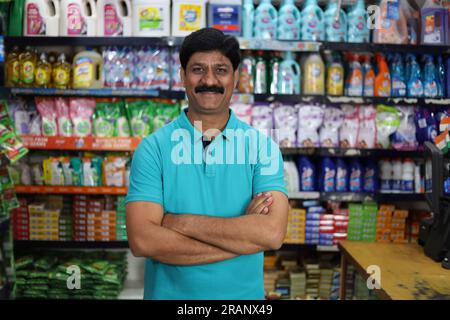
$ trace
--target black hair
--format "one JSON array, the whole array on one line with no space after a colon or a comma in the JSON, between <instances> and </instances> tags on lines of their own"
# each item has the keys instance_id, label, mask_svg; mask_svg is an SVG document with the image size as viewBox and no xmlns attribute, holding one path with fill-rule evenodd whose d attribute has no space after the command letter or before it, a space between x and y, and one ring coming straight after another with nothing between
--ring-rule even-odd
<instances>
[{"instance_id":1,"label":"black hair","mask_svg":"<svg viewBox=\"0 0 450 320\"><path fill-rule=\"evenodd\" d=\"M219 30L212 28L203 28L192 33L184 39L180 49L179 56L182 68L185 70L189 60L194 53L198 52L219 51L231 61L234 71L238 68L241 61L239 44L235 37L225 34Z\"/></svg>"}]
</instances>

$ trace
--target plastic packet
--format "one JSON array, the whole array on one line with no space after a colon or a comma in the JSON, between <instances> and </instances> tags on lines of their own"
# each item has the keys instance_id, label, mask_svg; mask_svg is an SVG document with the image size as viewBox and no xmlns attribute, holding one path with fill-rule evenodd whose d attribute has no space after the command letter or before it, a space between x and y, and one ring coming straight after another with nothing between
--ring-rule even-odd
<instances>
[{"instance_id":1,"label":"plastic packet","mask_svg":"<svg viewBox=\"0 0 450 320\"><path fill-rule=\"evenodd\" d=\"M392 145L394 149L401 150L414 150L417 148L416 131L416 126L414 120L415 108L411 107L406 107L398 106L397 110L399 114L399 125L396 131L392 137Z\"/></svg>"},{"instance_id":2,"label":"plastic packet","mask_svg":"<svg viewBox=\"0 0 450 320\"><path fill-rule=\"evenodd\" d=\"M345 148L352 148L356 147L358 131L359 131L359 121L358 106L344 105L341 108L344 114L344 121L340 129L339 134L339 143L340 147Z\"/></svg>"},{"instance_id":3,"label":"plastic packet","mask_svg":"<svg viewBox=\"0 0 450 320\"><path fill-rule=\"evenodd\" d=\"M102 176L102 159L98 157L86 157L82 159L83 185L86 186L101 186Z\"/></svg>"},{"instance_id":4,"label":"plastic packet","mask_svg":"<svg viewBox=\"0 0 450 320\"><path fill-rule=\"evenodd\" d=\"M64 179L64 185L68 186L72 186L73 185L72 170L70 160L70 158L66 157L62 157L60 160L61 162Z\"/></svg>"},{"instance_id":5,"label":"plastic packet","mask_svg":"<svg viewBox=\"0 0 450 320\"><path fill-rule=\"evenodd\" d=\"M271 137L271 131L273 128L273 109L267 104L255 104L252 109L252 126L259 131L269 137Z\"/></svg>"},{"instance_id":6,"label":"plastic packet","mask_svg":"<svg viewBox=\"0 0 450 320\"><path fill-rule=\"evenodd\" d=\"M125 176L127 160L129 160L125 157L115 156L107 156L103 162L103 185L110 186L121 187L125 186Z\"/></svg>"},{"instance_id":7,"label":"plastic packet","mask_svg":"<svg viewBox=\"0 0 450 320\"><path fill-rule=\"evenodd\" d=\"M43 161L43 173L44 183L45 185L58 186L64 186L64 177L62 164L60 160L60 158L56 158L52 157Z\"/></svg>"},{"instance_id":8,"label":"plastic packet","mask_svg":"<svg viewBox=\"0 0 450 320\"><path fill-rule=\"evenodd\" d=\"M42 134L45 136L56 136L58 133L56 119L56 114L55 99L51 98L37 97L35 99L37 108L41 116L42 122Z\"/></svg>"},{"instance_id":9,"label":"plastic packet","mask_svg":"<svg viewBox=\"0 0 450 320\"><path fill-rule=\"evenodd\" d=\"M399 116L395 107L393 107L382 105L378 105L377 108L376 122L377 130L377 145L378 147L386 149L390 147L390 137L397 129L400 123L399 120Z\"/></svg>"},{"instance_id":10,"label":"plastic packet","mask_svg":"<svg viewBox=\"0 0 450 320\"><path fill-rule=\"evenodd\" d=\"M274 132L274 138L275 142L279 144L280 147L296 147L296 139L298 118L296 110L293 106L285 105L280 105L275 107L273 112L274 124L275 131Z\"/></svg>"},{"instance_id":11,"label":"plastic packet","mask_svg":"<svg viewBox=\"0 0 450 320\"><path fill-rule=\"evenodd\" d=\"M135 52L136 60L134 71L136 88L147 89L159 89L168 90L170 82L169 65L169 57L168 50L165 48L142 47Z\"/></svg>"},{"instance_id":12,"label":"plastic packet","mask_svg":"<svg viewBox=\"0 0 450 320\"><path fill-rule=\"evenodd\" d=\"M12 100L8 101L8 108L10 112L10 116L14 123L15 132L20 135L26 135L30 134L29 126L30 124L30 119L28 111L26 110L25 101L21 99Z\"/></svg>"},{"instance_id":13,"label":"plastic packet","mask_svg":"<svg viewBox=\"0 0 450 320\"><path fill-rule=\"evenodd\" d=\"M129 99L131 100L126 100L126 111L130 125L132 136L145 137L153 132L153 119L155 115L155 110L154 103L149 100L133 100Z\"/></svg>"},{"instance_id":14,"label":"plastic packet","mask_svg":"<svg viewBox=\"0 0 450 320\"><path fill-rule=\"evenodd\" d=\"M96 103L95 99L87 98L71 98L69 103L70 115L73 125L73 130L74 136L82 137L92 135L92 115L94 111Z\"/></svg>"},{"instance_id":15,"label":"plastic packet","mask_svg":"<svg viewBox=\"0 0 450 320\"><path fill-rule=\"evenodd\" d=\"M322 147L339 147L339 130L343 123L344 115L341 109L339 108L327 106L324 111L323 123L319 131L320 145Z\"/></svg>"},{"instance_id":16,"label":"plastic packet","mask_svg":"<svg viewBox=\"0 0 450 320\"><path fill-rule=\"evenodd\" d=\"M103 52L103 64L105 87L120 88L130 88L134 81L134 73L133 73L135 58L133 50L129 47L117 48L119 47L107 47Z\"/></svg>"},{"instance_id":17,"label":"plastic packet","mask_svg":"<svg viewBox=\"0 0 450 320\"><path fill-rule=\"evenodd\" d=\"M179 48L176 48L176 49L172 51L171 58L171 90L174 91L185 91L180 75L181 63L179 59Z\"/></svg>"},{"instance_id":18,"label":"plastic packet","mask_svg":"<svg viewBox=\"0 0 450 320\"><path fill-rule=\"evenodd\" d=\"M110 101L96 101L96 108L93 117L93 135L99 137L113 137L117 136L117 128L116 128L120 114L120 110L114 102Z\"/></svg>"},{"instance_id":19,"label":"plastic packet","mask_svg":"<svg viewBox=\"0 0 450 320\"><path fill-rule=\"evenodd\" d=\"M2 206L3 206L3 211L9 212L11 210L20 206L20 205L17 199L15 190L14 185L9 173L8 167L4 164L0 166L0 188L1 194L0 194Z\"/></svg>"},{"instance_id":20,"label":"plastic packet","mask_svg":"<svg viewBox=\"0 0 450 320\"><path fill-rule=\"evenodd\" d=\"M155 114L155 116L153 120L153 130L155 131L161 128L175 119L180 113L180 107L178 103L172 104L158 102L156 105Z\"/></svg>"},{"instance_id":21,"label":"plastic packet","mask_svg":"<svg viewBox=\"0 0 450 320\"><path fill-rule=\"evenodd\" d=\"M252 106L251 104L239 103L231 103L230 108L235 114L237 118L246 123L251 126L252 118Z\"/></svg>"},{"instance_id":22,"label":"plastic packet","mask_svg":"<svg viewBox=\"0 0 450 320\"><path fill-rule=\"evenodd\" d=\"M416 138L419 145L423 145L427 141L433 141L436 137L438 133L438 128L435 117L433 117L431 111L425 108L418 108L415 114L416 134Z\"/></svg>"},{"instance_id":23,"label":"plastic packet","mask_svg":"<svg viewBox=\"0 0 450 320\"><path fill-rule=\"evenodd\" d=\"M68 99L60 97L56 97L58 98L55 98L55 106L57 118L58 132L59 136L72 136L73 130L72 123L70 118L69 103Z\"/></svg>"},{"instance_id":24,"label":"plastic packet","mask_svg":"<svg viewBox=\"0 0 450 320\"><path fill-rule=\"evenodd\" d=\"M377 133L375 120L376 118L376 110L373 106L369 105L370 106L361 106L359 109L359 126L356 146L363 149L366 148L373 149L376 145L376 141Z\"/></svg>"},{"instance_id":25,"label":"plastic packet","mask_svg":"<svg viewBox=\"0 0 450 320\"><path fill-rule=\"evenodd\" d=\"M297 142L299 147L318 147L320 142L319 137L318 130L323 122L324 110L321 106L311 105L300 105L298 108L298 133Z\"/></svg>"}]
</instances>

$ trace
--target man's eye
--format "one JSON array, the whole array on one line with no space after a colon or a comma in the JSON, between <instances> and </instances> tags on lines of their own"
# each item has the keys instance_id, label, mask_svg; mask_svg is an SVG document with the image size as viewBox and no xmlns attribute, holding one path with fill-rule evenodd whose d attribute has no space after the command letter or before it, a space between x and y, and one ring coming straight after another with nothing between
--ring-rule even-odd
<instances>
[{"instance_id":1,"label":"man's eye","mask_svg":"<svg viewBox=\"0 0 450 320\"><path fill-rule=\"evenodd\" d=\"M227 72L227 69L225 68L218 68L217 71L218 73L222 73L222 74Z\"/></svg>"},{"instance_id":2,"label":"man's eye","mask_svg":"<svg viewBox=\"0 0 450 320\"><path fill-rule=\"evenodd\" d=\"M203 68L199 67L195 67L191 70L195 73L202 73L203 72Z\"/></svg>"}]
</instances>

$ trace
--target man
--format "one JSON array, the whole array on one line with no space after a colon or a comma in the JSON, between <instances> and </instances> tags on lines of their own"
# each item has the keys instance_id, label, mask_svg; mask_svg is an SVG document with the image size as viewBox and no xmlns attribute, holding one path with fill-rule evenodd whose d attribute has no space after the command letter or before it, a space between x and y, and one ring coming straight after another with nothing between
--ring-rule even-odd
<instances>
[{"instance_id":1,"label":"man","mask_svg":"<svg viewBox=\"0 0 450 320\"><path fill-rule=\"evenodd\" d=\"M185 39L180 50L181 76L189 102L188 107L177 119L146 138L141 142L133 156L129 191L127 197L127 226L130 248L135 256L146 257L144 299L263 299L263 251L278 249L282 244L286 232L288 205L283 176L283 160L279 149L273 141L238 119L229 107L232 94L238 80L240 58L239 45L236 39L212 28L205 28L193 33Z\"/></svg>"}]
</instances>

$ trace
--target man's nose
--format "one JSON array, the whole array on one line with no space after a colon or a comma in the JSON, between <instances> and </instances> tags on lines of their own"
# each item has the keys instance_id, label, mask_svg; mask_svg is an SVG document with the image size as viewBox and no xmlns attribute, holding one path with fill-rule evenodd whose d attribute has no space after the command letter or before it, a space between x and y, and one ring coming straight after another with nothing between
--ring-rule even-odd
<instances>
[{"instance_id":1,"label":"man's nose","mask_svg":"<svg viewBox=\"0 0 450 320\"><path fill-rule=\"evenodd\" d=\"M202 81L205 85L210 87L218 84L218 79L213 69L212 68L208 68L207 72L204 75L202 79Z\"/></svg>"}]
</instances>

